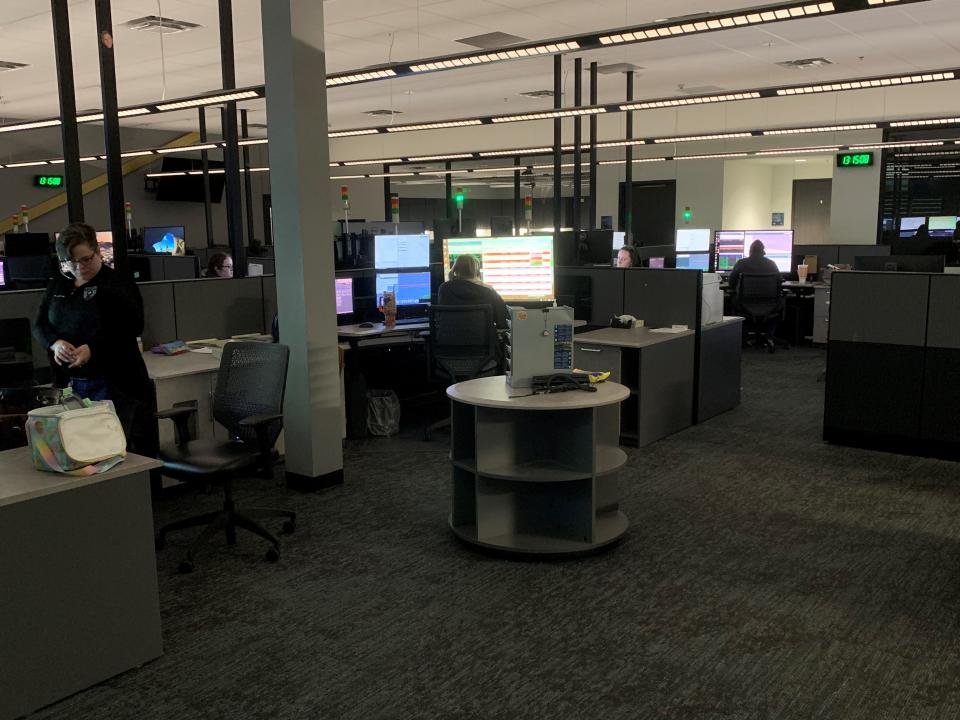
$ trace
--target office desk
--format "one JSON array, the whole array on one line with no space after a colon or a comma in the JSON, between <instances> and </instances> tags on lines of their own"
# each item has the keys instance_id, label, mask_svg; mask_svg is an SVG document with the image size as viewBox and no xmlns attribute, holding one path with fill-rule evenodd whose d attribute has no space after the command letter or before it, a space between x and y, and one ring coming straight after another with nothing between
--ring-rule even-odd
<instances>
[{"instance_id":1,"label":"office desk","mask_svg":"<svg viewBox=\"0 0 960 720\"><path fill-rule=\"evenodd\" d=\"M338 326L338 336L352 343L362 340L394 335L399 336L408 335L412 333L421 333L429 330L429 321L399 325L388 330L383 323L373 323L373 328L362 328L359 324Z\"/></svg>"},{"instance_id":2,"label":"office desk","mask_svg":"<svg viewBox=\"0 0 960 720\"><path fill-rule=\"evenodd\" d=\"M446 389L451 402L451 457L453 480L452 508L448 521L453 532L465 542L506 552L533 555L561 555L591 551L616 541L628 528L627 516L618 508L622 492L618 472L626 463L626 454L618 446L620 403L631 395L627 387L609 382L601 384L595 392L570 392L530 396L529 389L511 389L502 375L460 382Z\"/></svg>"},{"instance_id":3,"label":"office desk","mask_svg":"<svg viewBox=\"0 0 960 720\"><path fill-rule=\"evenodd\" d=\"M228 439L226 430L215 423L213 416L213 397L220 360L211 353L188 352L170 356L156 354L149 351L142 353L148 373L155 385L158 410L164 410L180 405L195 405L198 411L195 421L196 439ZM175 443L174 423L165 420L159 422L160 445Z\"/></svg>"},{"instance_id":4,"label":"office desk","mask_svg":"<svg viewBox=\"0 0 960 720\"><path fill-rule=\"evenodd\" d=\"M694 386L695 332L689 329L675 334L654 333L650 328L620 329L607 328L575 336L574 362L579 369L595 371L611 370L611 378L630 389L630 397L624 402L621 424L621 443L643 447L690 426L693 418Z\"/></svg>"},{"instance_id":5,"label":"office desk","mask_svg":"<svg viewBox=\"0 0 960 720\"><path fill-rule=\"evenodd\" d=\"M740 404L741 392L741 373L743 318L737 317L724 317L721 322L703 326L701 333L699 375L696 422L702 422L734 408Z\"/></svg>"},{"instance_id":6,"label":"office desk","mask_svg":"<svg viewBox=\"0 0 960 720\"><path fill-rule=\"evenodd\" d=\"M157 461L133 455L106 473L80 478L38 471L33 468L28 447L0 453L0 639L0 720L19 717L162 655L161 627L148 471L159 466Z\"/></svg>"}]
</instances>

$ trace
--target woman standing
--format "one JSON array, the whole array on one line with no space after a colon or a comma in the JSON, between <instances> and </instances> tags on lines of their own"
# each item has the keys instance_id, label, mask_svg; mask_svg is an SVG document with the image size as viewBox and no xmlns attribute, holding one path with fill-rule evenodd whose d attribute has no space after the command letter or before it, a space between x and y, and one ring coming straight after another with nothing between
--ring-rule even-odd
<instances>
[{"instance_id":1,"label":"woman standing","mask_svg":"<svg viewBox=\"0 0 960 720\"><path fill-rule=\"evenodd\" d=\"M144 325L142 300L137 286L103 263L94 228L82 223L73 223L61 232L56 243L61 277L53 278L48 286L34 325L34 336L49 352L54 373L54 384L59 387L71 386L76 395L93 400L112 400L125 431L130 449L145 455L155 455L157 442L155 411L155 393L138 346L137 338L141 335Z\"/></svg>"}]
</instances>

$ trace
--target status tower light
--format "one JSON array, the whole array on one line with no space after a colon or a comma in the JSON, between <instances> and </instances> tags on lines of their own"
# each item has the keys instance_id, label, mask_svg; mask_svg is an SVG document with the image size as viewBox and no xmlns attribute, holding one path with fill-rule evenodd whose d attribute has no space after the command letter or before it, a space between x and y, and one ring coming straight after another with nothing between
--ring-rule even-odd
<instances>
[{"instance_id":1,"label":"status tower light","mask_svg":"<svg viewBox=\"0 0 960 720\"><path fill-rule=\"evenodd\" d=\"M465 198L463 188L459 186L456 190L454 197L458 212L458 234L462 232L462 212Z\"/></svg>"}]
</instances>

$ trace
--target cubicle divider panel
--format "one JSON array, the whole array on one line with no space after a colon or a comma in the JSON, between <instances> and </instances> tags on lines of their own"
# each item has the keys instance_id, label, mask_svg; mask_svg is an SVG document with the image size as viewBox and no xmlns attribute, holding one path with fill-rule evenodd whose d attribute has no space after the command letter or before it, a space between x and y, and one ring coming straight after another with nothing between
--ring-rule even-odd
<instances>
[{"instance_id":1,"label":"cubicle divider panel","mask_svg":"<svg viewBox=\"0 0 960 720\"><path fill-rule=\"evenodd\" d=\"M168 255L162 256L163 270L163 280L182 280L197 279L199 276L199 264L197 256L174 256Z\"/></svg>"},{"instance_id":2,"label":"cubicle divider panel","mask_svg":"<svg viewBox=\"0 0 960 720\"><path fill-rule=\"evenodd\" d=\"M27 318L32 325L36 317L44 295L45 290L27 290L0 293L0 319L14 319ZM35 368L43 368L50 367L46 348L41 347L34 339L32 345L33 363ZM5 345L0 338L0 345Z\"/></svg>"},{"instance_id":3,"label":"cubicle divider panel","mask_svg":"<svg viewBox=\"0 0 960 720\"><path fill-rule=\"evenodd\" d=\"M144 349L149 349L159 344L169 342L178 338L174 299L173 283L167 282L145 283L137 285L143 301L144 313L144 327L141 337Z\"/></svg>"},{"instance_id":4,"label":"cubicle divider panel","mask_svg":"<svg viewBox=\"0 0 960 720\"><path fill-rule=\"evenodd\" d=\"M951 454L960 454L960 324L957 320L960 315L960 275L932 275L931 280L926 355L925 359L921 427L921 435L927 442L952 444Z\"/></svg>"},{"instance_id":5,"label":"cubicle divider panel","mask_svg":"<svg viewBox=\"0 0 960 720\"><path fill-rule=\"evenodd\" d=\"M608 325L612 317L624 314L624 282L625 270L611 267L584 268L576 267L557 268L556 275L556 290L558 304L565 304L575 308L575 318L595 325Z\"/></svg>"},{"instance_id":6,"label":"cubicle divider panel","mask_svg":"<svg viewBox=\"0 0 960 720\"><path fill-rule=\"evenodd\" d=\"M887 245L837 245L838 258L836 262L853 266L855 257L863 257L867 256L886 257L891 255L891 247Z\"/></svg>"},{"instance_id":7,"label":"cubicle divider panel","mask_svg":"<svg viewBox=\"0 0 960 720\"><path fill-rule=\"evenodd\" d=\"M921 347L926 344L926 325L930 286L930 274L876 272L840 272L833 275L831 285L831 310L829 326L829 341L835 341Z\"/></svg>"},{"instance_id":8,"label":"cubicle divider panel","mask_svg":"<svg viewBox=\"0 0 960 720\"><path fill-rule=\"evenodd\" d=\"M702 287L701 272L691 270L631 269L624 270L624 312L643 320L646 326L653 328L681 324L697 331L701 309Z\"/></svg>"},{"instance_id":9,"label":"cubicle divider panel","mask_svg":"<svg viewBox=\"0 0 960 720\"><path fill-rule=\"evenodd\" d=\"M277 311L277 291L276 278L273 274L262 277L263 315L265 332L270 333L272 326L273 318Z\"/></svg>"},{"instance_id":10,"label":"cubicle divider panel","mask_svg":"<svg viewBox=\"0 0 960 720\"><path fill-rule=\"evenodd\" d=\"M263 288L260 277L227 280L213 279L179 282L173 283L176 313L178 338L184 340L207 338L226 338L240 334L265 332Z\"/></svg>"}]
</instances>

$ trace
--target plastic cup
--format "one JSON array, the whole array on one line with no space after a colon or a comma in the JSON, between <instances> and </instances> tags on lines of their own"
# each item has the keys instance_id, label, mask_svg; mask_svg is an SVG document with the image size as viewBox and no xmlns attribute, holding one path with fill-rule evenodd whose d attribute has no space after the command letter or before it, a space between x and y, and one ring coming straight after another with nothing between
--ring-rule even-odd
<instances>
[{"instance_id":1,"label":"plastic cup","mask_svg":"<svg viewBox=\"0 0 960 720\"><path fill-rule=\"evenodd\" d=\"M797 265L798 278L800 283L806 283L807 279L808 271L808 265L804 264Z\"/></svg>"}]
</instances>

